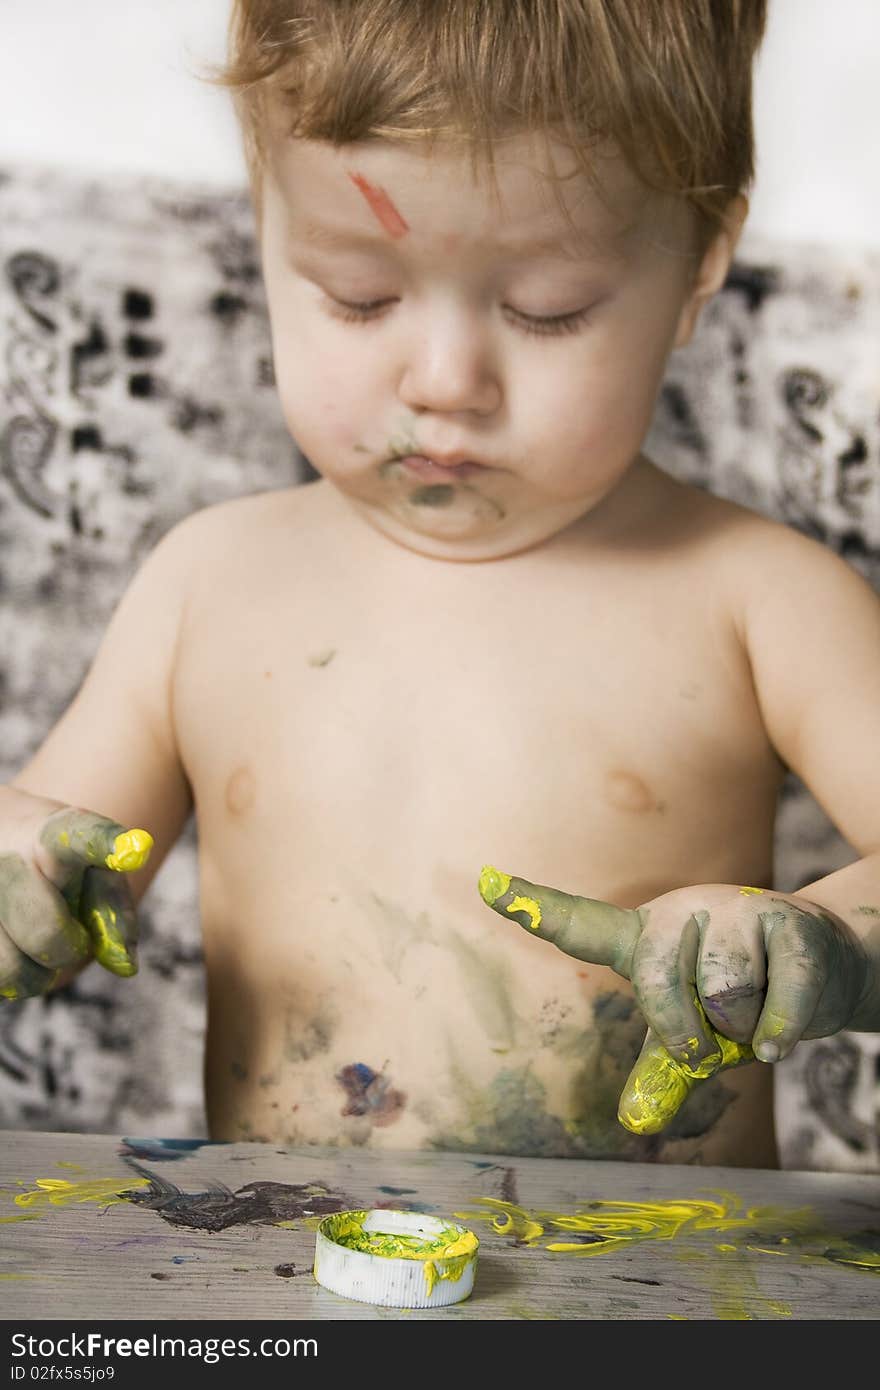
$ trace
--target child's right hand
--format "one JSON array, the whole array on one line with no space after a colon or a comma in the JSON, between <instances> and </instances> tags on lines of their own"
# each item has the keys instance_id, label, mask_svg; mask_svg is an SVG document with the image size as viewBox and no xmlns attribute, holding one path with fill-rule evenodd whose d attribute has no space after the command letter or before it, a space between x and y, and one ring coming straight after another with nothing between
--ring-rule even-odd
<instances>
[{"instance_id":1,"label":"child's right hand","mask_svg":"<svg viewBox=\"0 0 880 1390\"><path fill-rule=\"evenodd\" d=\"M144 830L131 830L104 817L7 786L0 788L0 997L14 1000L45 993L68 979L92 957L114 974L127 977L136 973L137 924L131 893L124 875L145 865L153 838Z\"/></svg>"}]
</instances>

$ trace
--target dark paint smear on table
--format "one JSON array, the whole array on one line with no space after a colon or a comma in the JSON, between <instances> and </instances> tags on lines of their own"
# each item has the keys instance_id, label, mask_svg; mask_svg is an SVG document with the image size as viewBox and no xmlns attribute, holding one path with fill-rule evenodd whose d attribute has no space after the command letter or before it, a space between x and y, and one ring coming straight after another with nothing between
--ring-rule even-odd
<instances>
[{"instance_id":1,"label":"dark paint smear on table","mask_svg":"<svg viewBox=\"0 0 880 1390\"><path fill-rule=\"evenodd\" d=\"M251 1182L234 1191L222 1184L213 1184L205 1191L188 1193L129 1158L126 1164L149 1182L149 1188L132 1190L125 1195L128 1201L156 1212L168 1224L189 1229L215 1232L246 1224L276 1224L280 1222L324 1215L358 1206L357 1202L345 1193L329 1188L324 1183L290 1184L267 1181Z\"/></svg>"}]
</instances>

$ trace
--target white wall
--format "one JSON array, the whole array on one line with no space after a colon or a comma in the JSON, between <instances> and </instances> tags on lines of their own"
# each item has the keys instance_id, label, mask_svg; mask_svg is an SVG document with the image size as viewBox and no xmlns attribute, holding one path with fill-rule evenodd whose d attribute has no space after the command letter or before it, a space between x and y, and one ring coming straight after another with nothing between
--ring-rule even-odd
<instances>
[{"instance_id":1,"label":"white wall","mask_svg":"<svg viewBox=\"0 0 880 1390\"><path fill-rule=\"evenodd\" d=\"M201 65L222 56L228 0L0 0L0 160L63 162L74 168L149 172L212 183L239 182L244 176L237 134L226 95L200 83L195 74ZM802 240L825 240L874 245L880 243L880 0L770 0L770 24L756 74L756 119L759 163L749 226L753 232Z\"/></svg>"}]
</instances>

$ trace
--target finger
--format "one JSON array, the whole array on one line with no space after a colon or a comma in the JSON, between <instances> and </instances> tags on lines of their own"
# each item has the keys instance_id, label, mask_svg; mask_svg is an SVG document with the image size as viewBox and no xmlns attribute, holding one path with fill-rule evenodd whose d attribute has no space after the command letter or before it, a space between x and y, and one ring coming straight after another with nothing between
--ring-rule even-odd
<instances>
[{"instance_id":1,"label":"finger","mask_svg":"<svg viewBox=\"0 0 880 1390\"><path fill-rule=\"evenodd\" d=\"M791 904L783 904L777 910L760 914L765 936L767 960L767 987L764 1002L752 1040L755 1055L763 1062L775 1062L785 1057L809 1028L829 976L828 935L816 929L819 919Z\"/></svg>"},{"instance_id":2,"label":"finger","mask_svg":"<svg viewBox=\"0 0 880 1390\"><path fill-rule=\"evenodd\" d=\"M719 935L703 934L697 966L697 991L711 1026L729 1038L748 1043L753 1036L763 1004L766 981L766 961L764 936L759 917L753 916L734 920L724 927L723 940Z\"/></svg>"},{"instance_id":3,"label":"finger","mask_svg":"<svg viewBox=\"0 0 880 1390\"><path fill-rule=\"evenodd\" d=\"M649 1029L642 1048L621 1095L618 1110L618 1119L625 1128L637 1134L652 1134L660 1132L670 1123L695 1087L701 1085L705 1080L686 1070L672 1057L653 1032ZM752 1060L752 1050L748 1045L734 1042L719 1035L718 1041L722 1054L721 1070Z\"/></svg>"},{"instance_id":4,"label":"finger","mask_svg":"<svg viewBox=\"0 0 880 1390\"><path fill-rule=\"evenodd\" d=\"M74 808L65 808L50 816L43 825L40 835L40 844L60 863L69 867L100 866L123 872L131 872L143 867L147 860L154 841L147 831L128 828L94 813Z\"/></svg>"},{"instance_id":5,"label":"finger","mask_svg":"<svg viewBox=\"0 0 880 1390\"><path fill-rule=\"evenodd\" d=\"M673 1059L693 1078L705 1078L718 1070L722 1063L721 1047L697 996L696 975L702 925L708 925L708 912L693 913L681 924L681 910L667 908L665 922L660 907L654 907L633 952L632 982L636 997L649 1028Z\"/></svg>"},{"instance_id":6,"label":"finger","mask_svg":"<svg viewBox=\"0 0 880 1390\"><path fill-rule=\"evenodd\" d=\"M643 927L638 911L625 909L597 900L575 896L507 875L487 865L480 875L479 890L484 901L502 916L511 917L539 937L550 941L566 954L590 963L609 966L626 979L630 978L633 950Z\"/></svg>"},{"instance_id":7,"label":"finger","mask_svg":"<svg viewBox=\"0 0 880 1390\"><path fill-rule=\"evenodd\" d=\"M137 973L137 921L129 883L112 869L88 868L83 877L80 899L80 914L90 936L95 959L106 969L117 976L129 977Z\"/></svg>"},{"instance_id":8,"label":"finger","mask_svg":"<svg viewBox=\"0 0 880 1390\"><path fill-rule=\"evenodd\" d=\"M49 970L24 954L0 927L0 970L0 999L31 999L40 994L47 994L58 978L59 970Z\"/></svg>"},{"instance_id":9,"label":"finger","mask_svg":"<svg viewBox=\"0 0 880 1390\"><path fill-rule=\"evenodd\" d=\"M0 926L0 997L13 1001L44 994L53 986L59 973L37 963L24 953Z\"/></svg>"},{"instance_id":10,"label":"finger","mask_svg":"<svg viewBox=\"0 0 880 1390\"><path fill-rule=\"evenodd\" d=\"M81 924L71 914L63 897L42 875L19 854L0 855L0 921L17 950L51 972L76 964L89 957L90 947L88 935Z\"/></svg>"}]
</instances>

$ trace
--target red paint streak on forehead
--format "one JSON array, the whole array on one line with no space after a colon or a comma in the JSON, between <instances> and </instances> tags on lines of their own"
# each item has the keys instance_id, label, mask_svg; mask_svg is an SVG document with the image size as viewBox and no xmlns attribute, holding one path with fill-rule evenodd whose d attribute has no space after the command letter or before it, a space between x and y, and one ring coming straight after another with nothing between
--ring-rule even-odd
<instances>
[{"instance_id":1,"label":"red paint streak on forehead","mask_svg":"<svg viewBox=\"0 0 880 1390\"><path fill-rule=\"evenodd\" d=\"M371 185L364 176L349 171L349 177L363 195L380 223L391 236L397 238L405 235L409 229L408 224L399 212L388 194L381 188Z\"/></svg>"}]
</instances>

